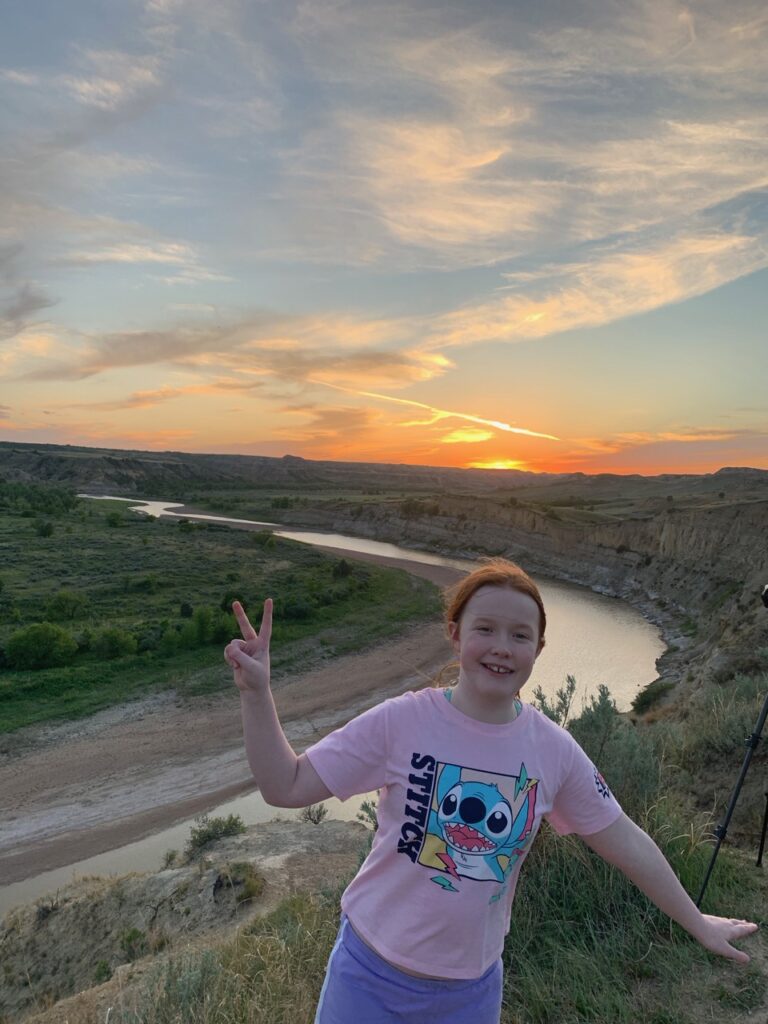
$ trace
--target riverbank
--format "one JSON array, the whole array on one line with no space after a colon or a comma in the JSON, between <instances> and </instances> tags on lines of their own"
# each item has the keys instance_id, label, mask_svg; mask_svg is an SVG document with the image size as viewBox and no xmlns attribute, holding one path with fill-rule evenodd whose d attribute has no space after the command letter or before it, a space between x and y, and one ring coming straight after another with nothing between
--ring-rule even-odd
<instances>
[{"instance_id":1,"label":"riverbank","mask_svg":"<svg viewBox=\"0 0 768 1024\"><path fill-rule=\"evenodd\" d=\"M222 662L221 695L180 702L172 694L150 697L71 723L25 729L7 738L0 768L0 791L3 795L3 828L0 840L0 874L6 885L129 843L210 809L254 787L243 750L238 696L231 682L231 674ZM441 625L437 621L415 628L358 654L344 655L319 668L284 679L275 686L275 701L291 742L300 750L356 713L386 697L426 684L451 656ZM455 569L339 550L339 554L400 568L445 587L461 575Z\"/></svg>"}]
</instances>

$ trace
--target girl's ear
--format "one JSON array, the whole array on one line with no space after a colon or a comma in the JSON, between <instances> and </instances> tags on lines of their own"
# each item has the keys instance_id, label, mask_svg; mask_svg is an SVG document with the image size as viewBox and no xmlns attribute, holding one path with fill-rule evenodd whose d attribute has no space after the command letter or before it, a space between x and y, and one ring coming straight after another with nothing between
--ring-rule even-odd
<instances>
[{"instance_id":1,"label":"girl's ear","mask_svg":"<svg viewBox=\"0 0 768 1024\"><path fill-rule=\"evenodd\" d=\"M456 652L458 652L460 647L459 634L459 624L456 622L448 622L448 633L453 647Z\"/></svg>"}]
</instances>

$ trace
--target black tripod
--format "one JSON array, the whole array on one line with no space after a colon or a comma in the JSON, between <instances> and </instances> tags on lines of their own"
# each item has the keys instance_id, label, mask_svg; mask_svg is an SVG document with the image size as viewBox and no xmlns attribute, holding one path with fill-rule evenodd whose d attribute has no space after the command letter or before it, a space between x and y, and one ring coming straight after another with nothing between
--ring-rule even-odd
<instances>
[{"instance_id":1,"label":"black tripod","mask_svg":"<svg viewBox=\"0 0 768 1024\"><path fill-rule=\"evenodd\" d=\"M714 834L717 840L696 903L699 909L720 848L726 836L729 823L734 810L753 755L760 741L768 713L768 695L767 693L753 733L746 740L747 750L739 777L733 792L723 820L716 828ZM757 862L757 866L761 866L768 826L768 793L766 793L766 805L763 822ZM761 596L763 604L768 609L768 585L763 587Z\"/></svg>"}]
</instances>

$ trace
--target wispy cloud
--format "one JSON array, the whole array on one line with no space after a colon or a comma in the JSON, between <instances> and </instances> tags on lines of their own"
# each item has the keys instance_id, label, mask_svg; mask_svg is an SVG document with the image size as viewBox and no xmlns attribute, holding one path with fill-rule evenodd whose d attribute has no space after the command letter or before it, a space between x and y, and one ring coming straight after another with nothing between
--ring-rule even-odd
<instances>
[{"instance_id":1,"label":"wispy cloud","mask_svg":"<svg viewBox=\"0 0 768 1024\"><path fill-rule=\"evenodd\" d=\"M121 108L126 102L158 88L161 83L157 59L152 55L141 56L114 50L84 50L80 58L85 73L59 75L57 84L61 85L78 101L92 107L112 111Z\"/></svg>"},{"instance_id":2,"label":"wispy cloud","mask_svg":"<svg viewBox=\"0 0 768 1024\"><path fill-rule=\"evenodd\" d=\"M41 380L78 380L112 370L143 365L172 364L206 374L236 371L245 374L269 375L292 382L313 380L323 384L401 387L440 376L453 365L440 353L404 348L387 349L379 346L388 331L386 323L358 321L357 326L347 317L290 317L265 312L235 323L200 326L181 325L173 329L110 334L90 339L83 351L68 361L51 360L28 370L27 378ZM393 321L388 328L394 339L401 333L403 326Z\"/></svg>"},{"instance_id":3,"label":"wispy cloud","mask_svg":"<svg viewBox=\"0 0 768 1024\"><path fill-rule=\"evenodd\" d=\"M429 426L446 419L454 418L493 428L498 431L558 441L560 439L552 435L514 426L503 421L491 420L474 415L460 412L441 409L422 402L366 391L356 391L312 379L310 383L323 383L338 390L345 391L365 397L409 407L426 410L430 415L428 419L423 421L409 421L401 423L401 426Z\"/></svg>"},{"instance_id":4,"label":"wispy cloud","mask_svg":"<svg viewBox=\"0 0 768 1024\"><path fill-rule=\"evenodd\" d=\"M702 294L768 265L768 245L760 235L701 229L663 240L607 251L587 262L547 267L540 273L538 287L520 287L515 274L511 275L515 292L437 318L428 345L438 348L492 341L511 341L540 338L578 327L602 325Z\"/></svg>"}]
</instances>

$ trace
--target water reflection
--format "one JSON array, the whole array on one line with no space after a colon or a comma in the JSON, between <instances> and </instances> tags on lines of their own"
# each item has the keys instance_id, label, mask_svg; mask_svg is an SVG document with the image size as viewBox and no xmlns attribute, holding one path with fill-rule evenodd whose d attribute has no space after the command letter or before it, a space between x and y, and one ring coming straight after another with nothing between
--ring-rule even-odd
<instances>
[{"instance_id":1,"label":"water reflection","mask_svg":"<svg viewBox=\"0 0 768 1024\"><path fill-rule=\"evenodd\" d=\"M189 819L170 828L114 850L11 884L0 889L0 917L13 907L33 900L46 893L53 892L78 879L88 875L112 876L133 872L151 872L161 869L165 853L170 850L183 851L196 819ZM277 808L266 804L258 790L217 806L208 813L212 816L240 815L246 825L254 825L277 819L292 820L298 818L302 810ZM341 820L355 820L363 800L375 798L375 793L350 798L345 803L333 798L324 802L330 818Z\"/></svg>"}]
</instances>

